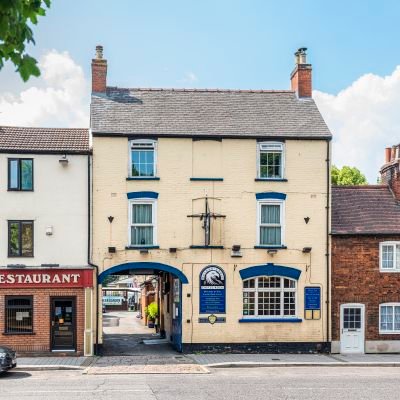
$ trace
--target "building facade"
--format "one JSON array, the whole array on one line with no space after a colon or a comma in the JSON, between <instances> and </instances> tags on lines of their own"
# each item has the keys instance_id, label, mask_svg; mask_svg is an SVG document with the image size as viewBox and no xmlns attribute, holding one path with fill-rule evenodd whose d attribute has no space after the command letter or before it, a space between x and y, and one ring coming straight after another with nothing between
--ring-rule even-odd
<instances>
[{"instance_id":1,"label":"building facade","mask_svg":"<svg viewBox=\"0 0 400 400\"><path fill-rule=\"evenodd\" d=\"M160 280L159 288L161 329L178 350L237 351L329 351L329 200L330 134L311 96L311 65L306 63L305 49L296 52L296 66L291 76L292 90L273 91L253 90L130 89L106 86L107 64L99 45L92 67L91 129L93 136L93 191L92 260L99 268L99 284L110 274L157 274ZM103 339L98 331L99 345Z\"/></svg>"},{"instance_id":2,"label":"building facade","mask_svg":"<svg viewBox=\"0 0 400 400\"><path fill-rule=\"evenodd\" d=\"M332 187L332 353L389 353L400 352L400 282L399 278L400 268L400 206L395 194L398 176L392 171L389 179L382 174L383 185ZM398 162L388 160L395 169ZM389 169L387 164L383 169L387 174Z\"/></svg>"},{"instance_id":3,"label":"building facade","mask_svg":"<svg viewBox=\"0 0 400 400\"><path fill-rule=\"evenodd\" d=\"M11 346L20 353L45 353L56 351L90 355L93 347L92 308L93 286L93 270L88 265L88 177L90 157L89 144L89 134L87 129L59 129L0 127L0 202L1 206L0 221L0 294L0 344Z\"/></svg>"}]
</instances>

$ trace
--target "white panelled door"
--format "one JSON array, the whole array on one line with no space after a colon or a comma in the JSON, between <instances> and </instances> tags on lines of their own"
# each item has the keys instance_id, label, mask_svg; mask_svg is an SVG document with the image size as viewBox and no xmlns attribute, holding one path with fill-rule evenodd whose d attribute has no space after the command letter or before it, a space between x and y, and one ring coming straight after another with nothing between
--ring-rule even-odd
<instances>
[{"instance_id":1,"label":"white panelled door","mask_svg":"<svg viewBox=\"0 0 400 400\"><path fill-rule=\"evenodd\" d=\"M365 321L364 323L365 315L365 306L362 304L342 304L340 311L341 335L340 339L341 347L341 353L364 353L364 341Z\"/></svg>"}]
</instances>

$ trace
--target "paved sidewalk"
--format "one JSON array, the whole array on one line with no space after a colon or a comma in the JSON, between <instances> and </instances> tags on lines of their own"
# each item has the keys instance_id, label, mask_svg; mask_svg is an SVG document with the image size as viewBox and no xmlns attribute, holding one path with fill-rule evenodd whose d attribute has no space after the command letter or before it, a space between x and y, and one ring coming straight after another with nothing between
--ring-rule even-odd
<instances>
[{"instance_id":1,"label":"paved sidewalk","mask_svg":"<svg viewBox=\"0 0 400 400\"><path fill-rule=\"evenodd\" d=\"M21 357L17 359L17 369L30 370L63 370L83 369L89 366L93 361L95 357Z\"/></svg>"},{"instance_id":2,"label":"paved sidewalk","mask_svg":"<svg viewBox=\"0 0 400 400\"><path fill-rule=\"evenodd\" d=\"M400 354L358 354L350 355L335 354L331 355L323 354L191 354L187 356L197 363L209 367L225 367L278 366L371 366L400 366Z\"/></svg>"}]
</instances>

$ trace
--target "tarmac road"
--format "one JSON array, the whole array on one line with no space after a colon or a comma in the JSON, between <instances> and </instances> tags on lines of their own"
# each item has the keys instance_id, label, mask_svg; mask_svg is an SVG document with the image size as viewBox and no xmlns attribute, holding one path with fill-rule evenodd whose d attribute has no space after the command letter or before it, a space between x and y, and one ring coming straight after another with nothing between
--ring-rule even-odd
<instances>
[{"instance_id":1,"label":"tarmac road","mask_svg":"<svg viewBox=\"0 0 400 400\"><path fill-rule=\"evenodd\" d=\"M212 370L210 374L188 375L85 375L80 371L51 371L29 372L13 371L0 377L0 400L23 400L27 399L42 400L84 400L101 399L126 400L130 399L141 400L194 400L233 400L237 399L264 400L279 400L283 399L310 400L318 399L327 400L357 400L364 399L383 400L400 398L400 367L269 367L265 368L236 368Z\"/></svg>"}]
</instances>

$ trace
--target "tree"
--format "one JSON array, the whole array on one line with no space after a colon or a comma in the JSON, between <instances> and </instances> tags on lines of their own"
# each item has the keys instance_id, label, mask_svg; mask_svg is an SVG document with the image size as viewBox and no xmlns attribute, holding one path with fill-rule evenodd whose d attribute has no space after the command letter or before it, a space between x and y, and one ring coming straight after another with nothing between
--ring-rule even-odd
<instances>
[{"instance_id":1,"label":"tree","mask_svg":"<svg viewBox=\"0 0 400 400\"><path fill-rule=\"evenodd\" d=\"M361 173L361 171L355 167L344 166L340 169L335 166L332 166L331 173L331 181L333 185L347 185L345 186L354 185L362 185L367 184L367 181L365 175Z\"/></svg>"},{"instance_id":2,"label":"tree","mask_svg":"<svg viewBox=\"0 0 400 400\"><path fill-rule=\"evenodd\" d=\"M40 76L40 71L37 65L37 60L26 53L25 47L30 43L35 44L32 31L30 24L36 25L38 21L38 16L44 16L46 12L45 7L49 8L52 0L0 0L0 71L6 61L12 61L24 82L32 76Z\"/></svg>"}]
</instances>

